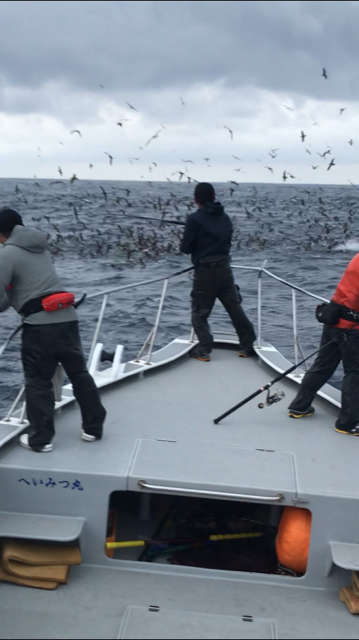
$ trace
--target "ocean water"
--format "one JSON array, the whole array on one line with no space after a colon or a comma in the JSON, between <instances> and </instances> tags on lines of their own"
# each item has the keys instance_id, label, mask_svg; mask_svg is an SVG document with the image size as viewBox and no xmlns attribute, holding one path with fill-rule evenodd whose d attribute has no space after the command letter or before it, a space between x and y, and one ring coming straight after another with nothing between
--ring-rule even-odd
<instances>
[{"instance_id":1,"label":"ocean water","mask_svg":"<svg viewBox=\"0 0 359 640\"><path fill-rule=\"evenodd\" d=\"M100 182L77 181L72 185L62 181L0 180L0 204L15 207L23 216L26 225L43 230L47 235L54 262L67 289L77 294L100 292L108 288L164 277L190 266L189 258L179 253L179 243L183 227L159 223L161 219L184 220L188 212L193 210L193 185L188 183ZM267 259L267 268L279 276L324 297L331 296L347 264L359 249L359 193L356 187L321 187L285 185L219 184L216 188L218 195L234 222L233 265L261 266ZM125 345L127 359L136 355L153 326L163 285L159 282L111 295L100 337L107 351L119 344ZM280 349L289 359L293 359L293 330L291 290L263 276L263 320L262 337ZM190 295L192 274L171 280L157 340L157 347L190 330ZM17 336L0 361L0 413L4 414L23 381L20 358L20 340ZM306 355L316 350L322 330L314 318L316 301L298 294L298 322L300 340ZM257 323L257 276L255 272L235 271L235 277L244 297L243 307L252 321ZM79 312L84 350L88 354L101 305L101 298L84 303ZM15 312L9 311L0 315L0 345L19 321ZM219 305L215 307L211 321L212 328L230 328L230 322ZM129 216L143 216L155 218L158 222L135 219ZM341 373L337 372L334 383L340 385Z\"/></svg>"}]
</instances>

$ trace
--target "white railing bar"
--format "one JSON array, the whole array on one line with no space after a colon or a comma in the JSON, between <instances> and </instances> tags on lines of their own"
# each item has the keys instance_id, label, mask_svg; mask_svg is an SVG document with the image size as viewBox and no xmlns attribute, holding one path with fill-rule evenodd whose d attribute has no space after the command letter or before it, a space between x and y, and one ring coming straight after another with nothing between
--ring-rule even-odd
<instances>
[{"instance_id":1,"label":"white railing bar","mask_svg":"<svg viewBox=\"0 0 359 640\"><path fill-rule=\"evenodd\" d=\"M25 400L22 407L20 417L20 423L24 423L25 421L26 406L26 400Z\"/></svg>"},{"instance_id":2,"label":"white railing bar","mask_svg":"<svg viewBox=\"0 0 359 640\"><path fill-rule=\"evenodd\" d=\"M296 292L293 288L292 291L292 295L293 317L293 322L294 344L294 352L295 364L298 365L299 361L298 339L297 315L296 298Z\"/></svg>"},{"instance_id":3,"label":"white railing bar","mask_svg":"<svg viewBox=\"0 0 359 640\"><path fill-rule=\"evenodd\" d=\"M100 332L106 309L109 297L108 294L105 294L102 304L101 310L98 322L96 328L91 348L90 353L88 360L88 368L90 368L93 355L96 347Z\"/></svg>"},{"instance_id":4,"label":"white railing bar","mask_svg":"<svg viewBox=\"0 0 359 640\"><path fill-rule=\"evenodd\" d=\"M261 269L259 270L258 275L258 326L257 345L260 349L261 345L261 338L262 316L262 274L267 264L267 259L263 264Z\"/></svg>"},{"instance_id":5,"label":"white railing bar","mask_svg":"<svg viewBox=\"0 0 359 640\"><path fill-rule=\"evenodd\" d=\"M254 267L238 265L232 265L231 263L231 268L233 269L253 271L261 271L264 269L261 267Z\"/></svg>"},{"instance_id":6,"label":"white railing bar","mask_svg":"<svg viewBox=\"0 0 359 640\"><path fill-rule=\"evenodd\" d=\"M299 349L301 354L302 360L305 360L304 365L306 371L308 371L309 370L308 363L306 360L306 356L302 348L300 343L299 338L297 339L298 347Z\"/></svg>"},{"instance_id":7,"label":"white railing bar","mask_svg":"<svg viewBox=\"0 0 359 640\"><path fill-rule=\"evenodd\" d=\"M310 297L322 302L326 303L330 302L328 300L316 295L302 288L292 284L264 269L263 268L263 272L270 277L294 290L304 294Z\"/></svg>"},{"instance_id":8,"label":"white railing bar","mask_svg":"<svg viewBox=\"0 0 359 640\"><path fill-rule=\"evenodd\" d=\"M139 362L147 347L151 339L153 334L154 328L152 327L150 332L145 342L136 358L134 362Z\"/></svg>"},{"instance_id":9,"label":"white railing bar","mask_svg":"<svg viewBox=\"0 0 359 640\"><path fill-rule=\"evenodd\" d=\"M4 419L4 422L9 422L23 395L25 391L25 387L23 386L18 394L7 415Z\"/></svg>"},{"instance_id":10,"label":"white railing bar","mask_svg":"<svg viewBox=\"0 0 359 640\"><path fill-rule=\"evenodd\" d=\"M146 365L151 365L151 359L154 346L157 335L159 325L167 292L169 281L168 279L165 279L162 295L158 310L152 337L149 349L148 357Z\"/></svg>"},{"instance_id":11,"label":"white railing bar","mask_svg":"<svg viewBox=\"0 0 359 640\"><path fill-rule=\"evenodd\" d=\"M183 275L192 271L192 268L189 268L171 275L158 278L151 280L143 281L136 283L113 288L97 293L91 294L86 297L86 300L90 300L93 299L114 293L124 291L130 289L161 282Z\"/></svg>"}]
</instances>

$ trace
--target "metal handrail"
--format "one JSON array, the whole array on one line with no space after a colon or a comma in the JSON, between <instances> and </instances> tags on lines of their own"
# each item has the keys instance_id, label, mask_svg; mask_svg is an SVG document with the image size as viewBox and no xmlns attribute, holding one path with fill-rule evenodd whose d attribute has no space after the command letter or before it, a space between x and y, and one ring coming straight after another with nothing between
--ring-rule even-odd
<instances>
[{"instance_id":1,"label":"metal handrail","mask_svg":"<svg viewBox=\"0 0 359 640\"><path fill-rule=\"evenodd\" d=\"M324 303L328 303L328 300L310 292L279 277L269 271L263 267L249 267L233 265L232 266L233 269L246 270L253 270L264 273L273 279L307 296L322 302Z\"/></svg>"},{"instance_id":2,"label":"metal handrail","mask_svg":"<svg viewBox=\"0 0 359 640\"><path fill-rule=\"evenodd\" d=\"M151 484L144 480L138 481L138 486L142 489L150 491L157 491L163 493L172 495L173 494L177 495L180 494L188 495L192 496L221 499L226 499L232 501L266 502L269 503L281 503L285 501L285 496L281 493L273 496L241 494L226 492L203 490L172 486L166 486Z\"/></svg>"},{"instance_id":3,"label":"metal handrail","mask_svg":"<svg viewBox=\"0 0 359 640\"><path fill-rule=\"evenodd\" d=\"M158 283L163 282L164 286L154 326L145 342L137 358L138 359L142 357L148 346L149 350L147 357L146 364L150 366L153 351L167 292L168 286L170 280L190 272L193 268L188 268L171 275L112 288L87 296L87 300L103 297L101 309L90 351L88 363L90 367L102 326L109 297L112 294L145 286ZM262 278L263 274L292 289L293 324L295 359L296 365L299 359L298 354L298 350L302 351L298 338L297 317L296 291L321 302L329 302L326 299L316 295L275 275L266 269L267 260L261 267L255 267L243 265L231 265L234 270L253 271L258 274L258 335L257 344L259 348L261 347L262 315ZM21 400L24 390L23 388L21 392L17 397L5 419L6 421L10 420ZM195 343L195 337L194 330L192 329L190 341ZM24 420L25 408L25 404L21 413L21 420ZM4 347L5 349L9 341L14 334L14 331L5 343ZM0 350L0 356L3 351Z\"/></svg>"}]
</instances>

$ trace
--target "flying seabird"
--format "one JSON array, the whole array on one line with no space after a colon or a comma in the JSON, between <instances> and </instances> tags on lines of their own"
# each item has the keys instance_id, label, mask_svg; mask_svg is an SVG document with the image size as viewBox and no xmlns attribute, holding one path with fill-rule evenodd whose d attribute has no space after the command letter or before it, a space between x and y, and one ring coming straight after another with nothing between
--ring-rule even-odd
<instances>
[{"instance_id":1,"label":"flying seabird","mask_svg":"<svg viewBox=\"0 0 359 640\"><path fill-rule=\"evenodd\" d=\"M224 125L224 128L228 130L230 134L231 139L233 142L234 138L234 134L233 132L228 126Z\"/></svg>"},{"instance_id":2,"label":"flying seabird","mask_svg":"<svg viewBox=\"0 0 359 640\"><path fill-rule=\"evenodd\" d=\"M114 160L113 156L106 152L103 153L109 157L109 159L110 165L113 166L113 160Z\"/></svg>"},{"instance_id":3,"label":"flying seabird","mask_svg":"<svg viewBox=\"0 0 359 640\"><path fill-rule=\"evenodd\" d=\"M145 148L154 140L158 138L162 131L161 129L155 133L147 142L145 145Z\"/></svg>"}]
</instances>

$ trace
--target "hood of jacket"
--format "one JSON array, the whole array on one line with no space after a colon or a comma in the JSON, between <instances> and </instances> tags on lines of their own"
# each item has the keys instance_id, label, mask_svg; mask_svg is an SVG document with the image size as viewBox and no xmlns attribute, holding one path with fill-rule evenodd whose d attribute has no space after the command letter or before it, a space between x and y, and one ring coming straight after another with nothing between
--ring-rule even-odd
<instances>
[{"instance_id":1,"label":"hood of jacket","mask_svg":"<svg viewBox=\"0 0 359 640\"><path fill-rule=\"evenodd\" d=\"M5 243L4 247L13 246L23 249L32 253L44 253L47 248L47 243L45 235L39 231L20 226L16 226L12 232L10 237Z\"/></svg>"},{"instance_id":2,"label":"hood of jacket","mask_svg":"<svg viewBox=\"0 0 359 640\"><path fill-rule=\"evenodd\" d=\"M215 202L217 203L209 203L201 207L200 210L201 211L208 214L212 215L217 216L223 215L225 211L223 205L219 202Z\"/></svg>"}]
</instances>

